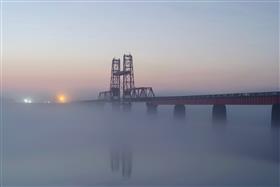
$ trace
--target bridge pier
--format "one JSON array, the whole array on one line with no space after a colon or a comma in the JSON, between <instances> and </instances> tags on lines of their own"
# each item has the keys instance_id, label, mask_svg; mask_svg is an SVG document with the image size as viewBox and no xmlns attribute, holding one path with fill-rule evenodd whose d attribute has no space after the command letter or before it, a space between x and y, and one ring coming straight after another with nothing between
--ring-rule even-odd
<instances>
[{"instance_id":1,"label":"bridge pier","mask_svg":"<svg viewBox=\"0 0 280 187\"><path fill-rule=\"evenodd\" d=\"M147 110L147 114L150 115L156 115L157 113L157 105L155 104L150 103L146 103Z\"/></svg>"},{"instance_id":2,"label":"bridge pier","mask_svg":"<svg viewBox=\"0 0 280 187\"><path fill-rule=\"evenodd\" d=\"M132 107L132 103L130 102L124 102L126 103L122 103L122 107L124 112L130 112Z\"/></svg>"},{"instance_id":3,"label":"bridge pier","mask_svg":"<svg viewBox=\"0 0 280 187\"><path fill-rule=\"evenodd\" d=\"M272 127L280 127L280 104L274 104L272 105L271 118L271 123Z\"/></svg>"},{"instance_id":4,"label":"bridge pier","mask_svg":"<svg viewBox=\"0 0 280 187\"><path fill-rule=\"evenodd\" d=\"M212 115L212 121L215 123L225 123L227 119L227 115L226 106L222 104L215 104L214 106L213 104Z\"/></svg>"},{"instance_id":5,"label":"bridge pier","mask_svg":"<svg viewBox=\"0 0 280 187\"><path fill-rule=\"evenodd\" d=\"M179 104L178 104L174 106L174 110L173 114L175 119L179 119L181 120L185 119L186 115L185 110L185 105Z\"/></svg>"}]
</instances>

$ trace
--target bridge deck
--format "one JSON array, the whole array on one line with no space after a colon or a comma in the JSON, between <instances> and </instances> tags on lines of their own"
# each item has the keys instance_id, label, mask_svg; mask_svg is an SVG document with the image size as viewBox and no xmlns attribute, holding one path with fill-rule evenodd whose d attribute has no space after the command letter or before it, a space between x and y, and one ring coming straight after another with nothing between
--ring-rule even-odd
<instances>
[{"instance_id":1,"label":"bridge deck","mask_svg":"<svg viewBox=\"0 0 280 187\"><path fill-rule=\"evenodd\" d=\"M242 93L224 94L202 95L179 96L175 96L153 97L144 97L132 98L128 98L123 101L127 102L145 102L156 105L174 105L178 104L191 105L212 105L216 104L233 105L265 105L280 104L280 92L278 91L276 92L269 92L247 93ZM83 102L115 102L110 100L89 100Z\"/></svg>"},{"instance_id":2,"label":"bridge deck","mask_svg":"<svg viewBox=\"0 0 280 187\"><path fill-rule=\"evenodd\" d=\"M134 98L129 100L132 102L148 102L152 104L159 105L174 105L178 104L193 105L212 105L216 104L235 105L265 105L280 104L280 92L261 92L257 93L246 93L226 94L204 95L181 96L174 96L146 98Z\"/></svg>"}]
</instances>

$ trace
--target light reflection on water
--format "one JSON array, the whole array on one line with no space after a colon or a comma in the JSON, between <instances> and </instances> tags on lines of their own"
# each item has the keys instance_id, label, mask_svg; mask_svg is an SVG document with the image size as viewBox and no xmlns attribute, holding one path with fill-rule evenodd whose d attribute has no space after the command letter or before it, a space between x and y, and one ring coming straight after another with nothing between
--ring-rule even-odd
<instances>
[{"instance_id":1,"label":"light reflection on water","mask_svg":"<svg viewBox=\"0 0 280 187\"><path fill-rule=\"evenodd\" d=\"M212 126L211 121L211 106L186 106L187 119L183 121L177 121L172 118L173 107L160 107L157 116L152 117L147 115L145 105L138 104L133 106L132 111L127 113L112 111L110 106L98 107L90 105L32 105L10 104L4 106L4 184L12 186L82 186L87 185L91 186L112 185L168 185L172 186L179 185L186 185L190 186L203 185L212 186L239 185L278 185L279 163L278 159L279 143L279 132L270 128L270 107L228 107L228 123L224 126Z\"/></svg>"}]
</instances>

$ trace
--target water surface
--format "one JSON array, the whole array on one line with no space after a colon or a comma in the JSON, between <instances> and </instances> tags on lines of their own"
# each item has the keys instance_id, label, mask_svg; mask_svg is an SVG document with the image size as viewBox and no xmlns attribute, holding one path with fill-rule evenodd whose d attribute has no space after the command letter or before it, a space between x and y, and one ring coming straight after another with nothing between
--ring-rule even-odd
<instances>
[{"instance_id":1,"label":"water surface","mask_svg":"<svg viewBox=\"0 0 280 187\"><path fill-rule=\"evenodd\" d=\"M148 115L144 104L134 104L131 112L113 111L110 105L103 106L96 106L92 104L4 104L4 135L3 139L4 149L4 185L11 186L102 186L106 185L175 186L195 186L199 185L214 186L279 186L279 162L277 158L279 139L276 130L270 128L270 106L227 106L228 120L226 125L214 125L211 121L211 106L186 106L186 120L180 121L173 119L173 108L168 106L159 107L157 116Z\"/></svg>"}]
</instances>

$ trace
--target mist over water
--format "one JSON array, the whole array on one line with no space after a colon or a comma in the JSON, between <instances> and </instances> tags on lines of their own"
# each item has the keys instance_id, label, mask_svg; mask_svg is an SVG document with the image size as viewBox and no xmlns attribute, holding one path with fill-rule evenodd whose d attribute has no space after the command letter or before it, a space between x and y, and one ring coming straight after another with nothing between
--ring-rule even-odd
<instances>
[{"instance_id":1,"label":"mist over water","mask_svg":"<svg viewBox=\"0 0 280 187\"><path fill-rule=\"evenodd\" d=\"M164 185L173 186L177 185L192 186L198 185L219 186L233 185L237 186L259 185L257 186L279 185L279 162L278 158L279 144L279 132L270 128L271 106L227 106L228 121L226 125L212 124L211 116L212 106L186 106L186 120L174 120L173 115L173 106L159 106L157 116L147 115L145 104L133 104L131 112L113 111L111 105L99 106L91 104L4 104L3 118L4 124L4 154L4 177L4 185L11 186L54 186L133 185L148 185L153 186Z\"/></svg>"}]
</instances>

